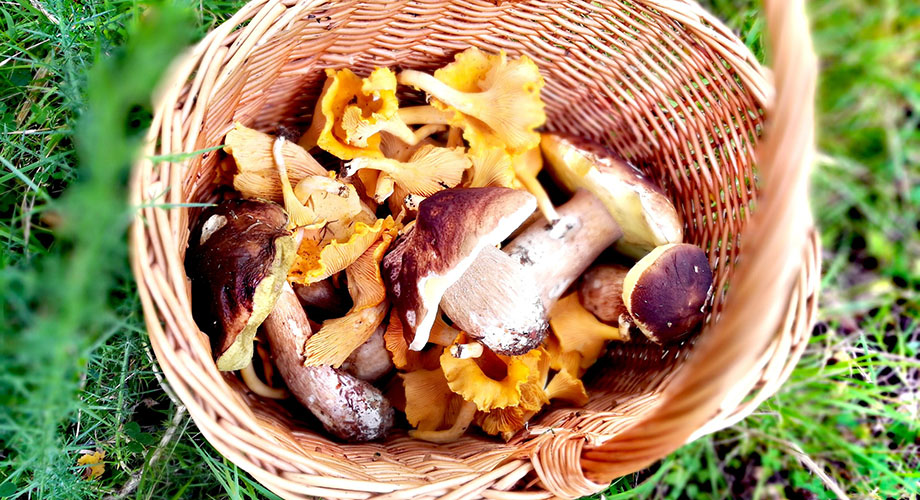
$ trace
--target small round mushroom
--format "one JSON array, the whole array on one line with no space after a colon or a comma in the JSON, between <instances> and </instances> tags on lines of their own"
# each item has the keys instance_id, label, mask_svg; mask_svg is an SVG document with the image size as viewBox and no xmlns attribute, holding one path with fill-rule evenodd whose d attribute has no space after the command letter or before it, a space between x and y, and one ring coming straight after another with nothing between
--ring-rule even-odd
<instances>
[{"instance_id":1,"label":"small round mushroom","mask_svg":"<svg viewBox=\"0 0 920 500\"><path fill-rule=\"evenodd\" d=\"M467 271L484 249L497 245L524 221L536 208L535 198L527 192L501 187L445 189L419 203L419 212L414 224L382 261L382 273L411 350L420 351L427 343L442 297ZM486 302L500 305L505 309L514 310L517 304L528 310L540 305L537 324L525 314L523 325L513 325L504 317L506 330L510 332L522 332L529 338L542 338L546 331L545 313L539 303L539 298L527 284L514 281L514 273L504 274L499 270L498 275L512 278L494 281L508 284L500 296ZM467 298L473 296L476 288L468 288ZM511 259L505 259L504 263L515 266ZM533 327L541 330L534 334ZM458 318L450 318L456 323Z\"/></svg>"},{"instance_id":2,"label":"small round mushroom","mask_svg":"<svg viewBox=\"0 0 920 500\"><path fill-rule=\"evenodd\" d=\"M653 342L664 344L684 339L705 318L705 309L712 292L713 277L706 254L703 250L693 244L669 244L658 247L635 264L624 277L622 297L633 323Z\"/></svg>"},{"instance_id":3,"label":"small round mushroom","mask_svg":"<svg viewBox=\"0 0 920 500\"><path fill-rule=\"evenodd\" d=\"M390 372L394 367L393 361L385 345L384 334L387 325L384 323L379 326L367 341L353 351L342 365L342 369L363 380L374 382Z\"/></svg>"},{"instance_id":4,"label":"small round mushroom","mask_svg":"<svg viewBox=\"0 0 920 500\"><path fill-rule=\"evenodd\" d=\"M350 297L340 291L332 284L331 279L325 279L320 281L308 284L293 283L293 287L308 315L314 321L321 322L331 318L340 317L346 313L352 305Z\"/></svg>"},{"instance_id":5,"label":"small round mushroom","mask_svg":"<svg viewBox=\"0 0 920 500\"><path fill-rule=\"evenodd\" d=\"M623 282L630 268L621 265L613 264L593 265L582 277L578 290L580 300L585 309L593 313L598 320L613 326L617 326L620 315L628 313L622 298Z\"/></svg>"},{"instance_id":6,"label":"small round mushroom","mask_svg":"<svg viewBox=\"0 0 920 500\"><path fill-rule=\"evenodd\" d=\"M191 234L185 265L192 287L193 314L198 325L209 336L218 369L224 371L240 370L250 364L253 353L253 339L258 327L270 313L286 279L286 275L296 255L297 244L294 237L287 228L288 218L282 207L274 203L240 199L226 201L203 212Z\"/></svg>"}]
</instances>

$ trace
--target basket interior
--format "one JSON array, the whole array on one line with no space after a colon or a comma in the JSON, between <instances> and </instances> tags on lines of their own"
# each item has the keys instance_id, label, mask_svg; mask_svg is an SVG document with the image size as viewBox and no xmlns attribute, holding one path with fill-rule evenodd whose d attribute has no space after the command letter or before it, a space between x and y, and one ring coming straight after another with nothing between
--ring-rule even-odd
<instances>
[{"instance_id":1,"label":"basket interior","mask_svg":"<svg viewBox=\"0 0 920 500\"><path fill-rule=\"evenodd\" d=\"M179 99L176 113L184 122L183 134L194 138L187 151L219 145L235 121L272 133L282 126L305 129L324 79L324 68L348 67L363 75L378 66L432 70L450 61L454 53L472 45L488 51L506 50L510 55L526 54L537 62L547 83L542 96L547 106L547 129L573 133L605 143L640 167L666 189L684 221L686 240L707 249L717 285L709 324L719 316L738 251L737 243L756 191L752 170L754 143L759 139L763 118L763 99L749 84L754 68L728 56L726 49L700 35L700 31L675 14L633 3L607 0L599 2L445 2L432 3L372 1L320 3L290 9L281 20L262 24L259 15L229 35L219 50L205 54L202 65ZM251 396L234 377L224 377L265 424L257 433L268 433L293 453L316 452L314 458L342 468L342 461L355 464L354 475L383 482L424 475L428 481L465 471L488 470L510 457L527 456L529 446L547 432L561 428L576 429L599 441L638 421L655 406L658 395L693 346L689 344L663 349L647 342L614 346L588 376L591 401L583 410L552 406L508 444L473 432L456 444L436 445L410 440L402 429L384 443L342 445L325 438L308 419L277 404ZM194 159L183 179L183 202L213 201L221 153ZM195 95L213 91L209 104L196 121ZM419 465L435 457L439 465L425 472ZM197 216L193 208L187 213L186 224ZM187 231L177 252L183 257ZM282 467L266 459L265 468ZM208 343L201 335L188 341Z\"/></svg>"}]
</instances>

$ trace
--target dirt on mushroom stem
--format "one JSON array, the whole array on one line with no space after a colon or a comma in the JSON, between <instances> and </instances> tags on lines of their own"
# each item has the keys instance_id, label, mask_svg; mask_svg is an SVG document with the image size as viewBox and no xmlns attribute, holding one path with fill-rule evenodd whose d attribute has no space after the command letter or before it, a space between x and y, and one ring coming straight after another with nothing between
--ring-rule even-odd
<instances>
[{"instance_id":1,"label":"dirt on mushroom stem","mask_svg":"<svg viewBox=\"0 0 920 500\"><path fill-rule=\"evenodd\" d=\"M268 338L279 371L292 394L321 421L326 430L340 439L351 442L368 441L384 437L393 424L394 410L385 396L374 386L342 370L326 366L304 366L304 345L312 333L307 317L293 289L285 283L277 303L263 325L263 330Z\"/></svg>"}]
</instances>

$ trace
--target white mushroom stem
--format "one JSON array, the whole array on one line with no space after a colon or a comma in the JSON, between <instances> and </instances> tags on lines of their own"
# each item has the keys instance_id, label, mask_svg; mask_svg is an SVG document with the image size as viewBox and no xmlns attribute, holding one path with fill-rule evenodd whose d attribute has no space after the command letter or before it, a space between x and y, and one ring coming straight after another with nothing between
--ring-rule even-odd
<instances>
[{"instance_id":1,"label":"white mushroom stem","mask_svg":"<svg viewBox=\"0 0 920 500\"><path fill-rule=\"evenodd\" d=\"M327 366L310 367L304 366L304 344L312 333L307 316L290 284L286 282L274 308L262 325L268 338L276 365L292 394L319 419L329 432L346 441L366 441L383 437L393 424L393 409L380 391L370 384L343 371Z\"/></svg>"},{"instance_id":2,"label":"white mushroom stem","mask_svg":"<svg viewBox=\"0 0 920 500\"><path fill-rule=\"evenodd\" d=\"M538 346L543 339L547 328L546 311L540 299L539 286L528 272L511 257L497 248L489 246L483 249L466 272L444 293L439 306L459 329L466 332L496 352L507 355L521 355Z\"/></svg>"},{"instance_id":3,"label":"white mushroom stem","mask_svg":"<svg viewBox=\"0 0 920 500\"><path fill-rule=\"evenodd\" d=\"M513 355L522 354L539 345L547 326L546 314L561 295L601 253L621 236L620 228L601 201L587 191L579 190L570 201L558 208L559 219L554 225L540 218L514 238L502 251L492 248L484 249L465 273L443 296L440 307L457 326L496 352Z\"/></svg>"},{"instance_id":4,"label":"white mushroom stem","mask_svg":"<svg viewBox=\"0 0 920 500\"><path fill-rule=\"evenodd\" d=\"M602 252L623 235L620 227L604 205L597 197L585 190L577 190L572 199L557 209L559 218L554 225L543 219L533 223L506 246L503 250L523 266L536 284L544 306L548 311L565 290L573 283Z\"/></svg>"}]
</instances>

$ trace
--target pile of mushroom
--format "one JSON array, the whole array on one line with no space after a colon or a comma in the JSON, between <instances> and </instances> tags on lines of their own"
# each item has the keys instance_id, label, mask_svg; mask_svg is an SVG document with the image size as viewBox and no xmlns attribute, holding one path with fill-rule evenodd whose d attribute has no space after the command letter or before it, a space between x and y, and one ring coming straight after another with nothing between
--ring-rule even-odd
<instances>
[{"instance_id":1,"label":"pile of mushroom","mask_svg":"<svg viewBox=\"0 0 920 500\"><path fill-rule=\"evenodd\" d=\"M433 74L378 68L363 78L346 69L330 70L310 125L297 142L236 125L225 137L225 178L239 194L203 211L193 229L186 258L195 319L210 341L217 369L238 374L255 397L298 400L335 437L350 442L383 438L394 424L394 407L404 413L413 437L434 442L455 441L473 424L488 434L510 439L549 403L582 406L591 398L581 379L612 341L678 342L690 336L705 317L713 282L705 251L683 242L682 222L665 193L637 169L599 145L581 139L537 131L547 121L540 95L544 82L535 63L525 56L515 59L470 48ZM556 207L543 184L544 161L555 192L568 192L569 200ZM396 90L417 92L421 105L401 106Z\"/></svg>"}]
</instances>

